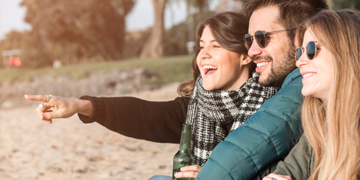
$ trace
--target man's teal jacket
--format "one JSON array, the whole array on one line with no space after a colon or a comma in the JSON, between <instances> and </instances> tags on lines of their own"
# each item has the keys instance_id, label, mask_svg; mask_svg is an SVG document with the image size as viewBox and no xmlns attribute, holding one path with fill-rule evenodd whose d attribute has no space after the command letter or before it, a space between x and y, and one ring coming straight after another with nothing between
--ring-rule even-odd
<instances>
[{"instance_id":1,"label":"man's teal jacket","mask_svg":"<svg viewBox=\"0 0 360 180\"><path fill-rule=\"evenodd\" d=\"M286 77L281 88L276 95L269 99L260 107L258 111L254 114L240 127L229 134L224 141L218 144L213 151L210 157L197 176L196 180L248 180L255 176L260 170L274 161L285 157L301 136L302 132L300 115L303 98L301 94L302 84L302 77L298 68Z\"/></svg>"}]
</instances>

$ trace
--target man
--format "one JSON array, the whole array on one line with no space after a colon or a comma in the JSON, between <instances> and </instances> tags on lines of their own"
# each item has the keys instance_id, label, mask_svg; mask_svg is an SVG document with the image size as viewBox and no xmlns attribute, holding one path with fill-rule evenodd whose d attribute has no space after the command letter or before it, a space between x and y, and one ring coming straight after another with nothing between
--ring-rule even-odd
<instances>
[{"instance_id":1,"label":"man","mask_svg":"<svg viewBox=\"0 0 360 180\"><path fill-rule=\"evenodd\" d=\"M296 29L302 21L312 16L321 10L329 8L323 0L250 0L244 3L246 12L250 15L249 28L249 34L245 36L247 45L249 49L248 53L253 59L257 66L256 70L259 75L259 83L265 86L277 85L281 87L280 91L272 98L266 101L257 112L253 115L239 128L230 133L225 140L218 145L211 154L210 158L201 170L197 177L198 180L225 179L251 179L271 163L276 164L280 160L286 156L302 134L300 117L299 112L302 100L301 91L302 85L301 81L302 77L296 68L294 56L295 50ZM302 37L304 32L298 32L298 36Z\"/></svg>"}]
</instances>

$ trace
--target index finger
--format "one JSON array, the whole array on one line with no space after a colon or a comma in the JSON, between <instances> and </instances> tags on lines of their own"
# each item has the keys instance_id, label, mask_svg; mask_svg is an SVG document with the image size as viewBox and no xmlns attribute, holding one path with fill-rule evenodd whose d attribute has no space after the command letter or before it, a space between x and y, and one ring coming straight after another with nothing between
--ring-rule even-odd
<instances>
[{"instance_id":1,"label":"index finger","mask_svg":"<svg viewBox=\"0 0 360 180\"><path fill-rule=\"evenodd\" d=\"M47 102L47 97L44 95L25 95L25 97L24 95L25 99L33 101L38 101Z\"/></svg>"}]
</instances>

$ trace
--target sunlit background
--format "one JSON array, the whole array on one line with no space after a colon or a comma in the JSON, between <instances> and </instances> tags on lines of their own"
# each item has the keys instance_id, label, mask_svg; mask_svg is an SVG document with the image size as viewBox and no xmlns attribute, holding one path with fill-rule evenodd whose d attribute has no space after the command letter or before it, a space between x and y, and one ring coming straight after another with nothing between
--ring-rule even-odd
<instances>
[{"instance_id":1,"label":"sunlit background","mask_svg":"<svg viewBox=\"0 0 360 180\"><path fill-rule=\"evenodd\" d=\"M0 108L11 108L16 106L29 105L31 102L23 102L22 94L52 94L70 97L78 97L84 94L97 95L120 95L152 89L156 89L170 83L178 83L192 78L190 63L192 58L194 47L194 33L198 23L215 13L228 10L239 10L241 6L241 1L224 0L198 1L172 0L155 1L151 0L109 0L105 1L91 0L74 0L70 1L56 0L1 0L0 5L0 70L0 88L2 92L0 96Z\"/></svg>"},{"instance_id":2,"label":"sunlit background","mask_svg":"<svg viewBox=\"0 0 360 180\"><path fill-rule=\"evenodd\" d=\"M43 1L21 0L6 1L2 0L0 5L1 9L0 31L1 45L2 57L3 62L7 61L11 64L2 63L2 67L17 66L10 62L12 57L19 56L22 61L21 66L32 67L43 67L51 65L57 60L64 64L94 61L112 61L141 56L146 57L158 57L183 54L187 53L186 42L193 40L193 33L197 23L203 19L204 14L209 15L215 12L233 8L232 3L218 0L192 2L188 5L186 1L176 0L170 0L163 4L164 16L155 22L154 2L150 0L138 0L82 1ZM143 48L146 41L151 38L152 26L158 23L162 23L155 27L153 31L163 31L158 38L162 39L161 44L155 44L166 48L160 48L162 52L145 52L151 47ZM175 26L182 26L177 30L178 38L168 35ZM225 6L219 7L225 2Z\"/></svg>"},{"instance_id":3,"label":"sunlit background","mask_svg":"<svg viewBox=\"0 0 360 180\"><path fill-rule=\"evenodd\" d=\"M161 101L174 99L177 95L176 89L180 82L192 79L191 64L194 47L194 34L197 24L205 18L222 11L239 11L242 7L241 0L0 0L0 171L0 180L37 180L78 179L129 180L146 179L155 174L170 175L172 170L172 158L178 147L177 145L157 144L125 137L110 131L97 124L84 125L74 116L65 120L57 120L51 125L41 122L35 111L37 103L27 101L23 98L23 94L49 94L77 98L82 95L105 96L121 96L128 95L150 100ZM360 9L360 0L327 0L331 9L353 8Z\"/></svg>"}]
</instances>

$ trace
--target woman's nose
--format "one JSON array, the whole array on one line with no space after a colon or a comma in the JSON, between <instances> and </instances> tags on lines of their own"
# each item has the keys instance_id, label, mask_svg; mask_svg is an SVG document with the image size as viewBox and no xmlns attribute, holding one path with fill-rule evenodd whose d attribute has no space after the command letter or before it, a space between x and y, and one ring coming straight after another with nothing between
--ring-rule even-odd
<instances>
[{"instance_id":1,"label":"woman's nose","mask_svg":"<svg viewBox=\"0 0 360 180\"><path fill-rule=\"evenodd\" d=\"M296 66L299 68L304 65L307 65L308 64L310 60L308 59L304 53L302 53L302 54L296 61Z\"/></svg>"},{"instance_id":2,"label":"woman's nose","mask_svg":"<svg viewBox=\"0 0 360 180\"><path fill-rule=\"evenodd\" d=\"M201 59L207 59L211 57L211 56L209 52L210 51L208 51L204 48L202 49L201 50L199 53Z\"/></svg>"}]
</instances>

